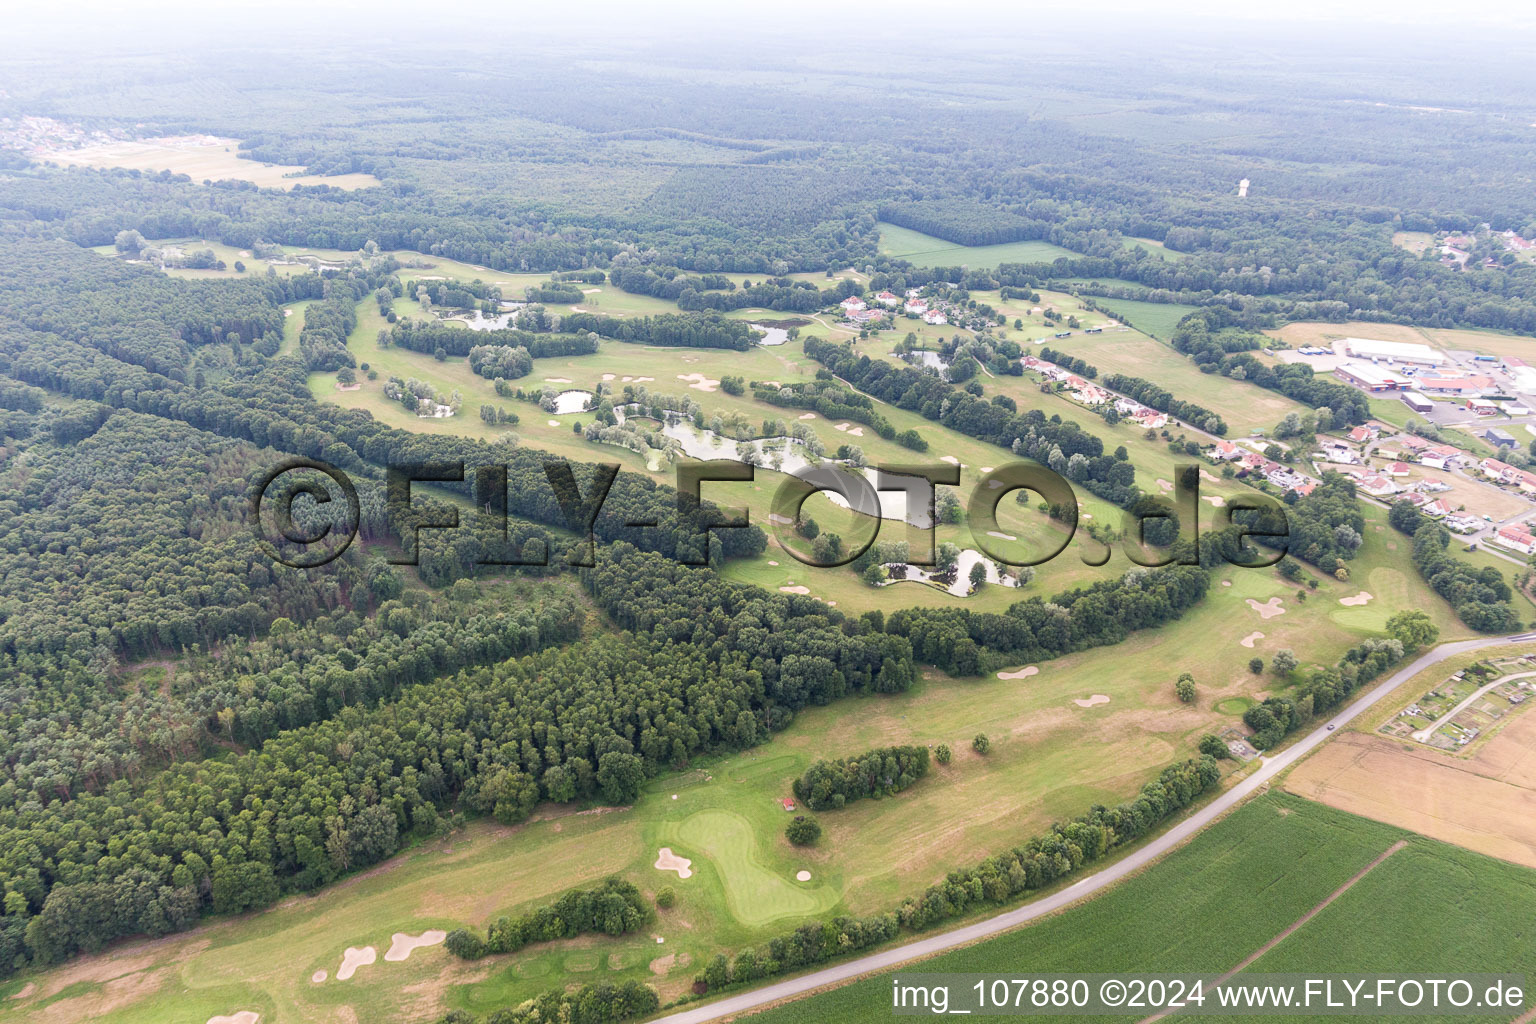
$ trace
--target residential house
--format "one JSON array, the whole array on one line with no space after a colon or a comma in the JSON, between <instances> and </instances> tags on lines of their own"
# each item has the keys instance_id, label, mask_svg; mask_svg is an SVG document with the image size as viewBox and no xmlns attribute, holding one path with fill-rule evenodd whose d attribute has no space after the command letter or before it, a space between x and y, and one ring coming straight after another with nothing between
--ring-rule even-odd
<instances>
[{"instance_id":1,"label":"residential house","mask_svg":"<svg viewBox=\"0 0 1536 1024\"><path fill-rule=\"evenodd\" d=\"M948 323L946 315L942 311L935 309L931 309L923 314L922 318L925 323L932 325L942 325Z\"/></svg>"},{"instance_id":2,"label":"residential house","mask_svg":"<svg viewBox=\"0 0 1536 1024\"><path fill-rule=\"evenodd\" d=\"M1425 466L1438 469L1452 469L1466 461L1466 455L1461 450L1449 445L1437 445L1422 452L1420 456L1420 463Z\"/></svg>"},{"instance_id":3,"label":"residential house","mask_svg":"<svg viewBox=\"0 0 1536 1024\"><path fill-rule=\"evenodd\" d=\"M925 300L918 298L908 299L903 308L906 313L920 316L926 312L928 307Z\"/></svg>"},{"instance_id":4,"label":"residential house","mask_svg":"<svg viewBox=\"0 0 1536 1024\"><path fill-rule=\"evenodd\" d=\"M863 300L855 296L849 296L843 300L840 304L846 313L851 313L861 311L867 308Z\"/></svg>"},{"instance_id":5,"label":"residential house","mask_svg":"<svg viewBox=\"0 0 1536 1024\"><path fill-rule=\"evenodd\" d=\"M1377 436L1368 426L1362 425L1352 428L1348 435L1349 440L1358 444L1366 443L1372 440Z\"/></svg>"},{"instance_id":6,"label":"residential house","mask_svg":"<svg viewBox=\"0 0 1536 1024\"><path fill-rule=\"evenodd\" d=\"M1362 478L1357 485L1359 489L1372 496L1379 497L1396 493L1401 489L1397 484L1383 476L1377 475L1369 475Z\"/></svg>"},{"instance_id":7,"label":"residential house","mask_svg":"<svg viewBox=\"0 0 1536 1024\"><path fill-rule=\"evenodd\" d=\"M1163 412L1149 408L1145 408L1133 415L1132 419L1141 427L1147 429L1160 429L1168 424L1168 416Z\"/></svg>"},{"instance_id":8,"label":"residential house","mask_svg":"<svg viewBox=\"0 0 1536 1024\"><path fill-rule=\"evenodd\" d=\"M1518 470L1513 466L1491 458L1485 458L1478 465L1479 470L1486 476L1496 481L1504 483L1516 483Z\"/></svg>"},{"instance_id":9,"label":"residential house","mask_svg":"<svg viewBox=\"0 0 1536 1024\"><path fill-rule=\"evenodd\" d=\"M1442 501L1438 500L1434 500L1421 507L1420 511L1426 515L1436 518L1443 518L1447 516L1451 513L1451 509Z\"/></svg>"},{"instance_id":10,"label":"residential house","mask_svg":"<svg viewBox=\"0 0 1536 1024\"><path fill-rule=\"evenodd\" d=\"M1475 516L1465 515L1449 515L1444 518L1443 523L1446 527L1456 533L1465 534L1476 533L1481 527L1484 522Z\"/></svg>"},{"instance_id":11,"label":"residential house","mask_svg":"<svg viewBox=\"0 0 1536 1024\"><path fill-rule=\"evenodd\" d=\"M888 308L894 308L900 305L902 301L900 297L888 291L882 291L875 296L876 301Z\"/></svg>"},{"instance_id":12,"label":"residential house","mask_svg":"<svg viewBox=\"0 0 1536 1024\"><path fill-rule=\"evenodd\" d=\"M1516 550L1524 554L1529 555L1536 552L1536 535L1533 535L1524 523L1514 523L1499 528L1495 534L1495 540L1503 546Z\"/></svg>"},{"instance_id":13,"label":"residential house","mask_svg":"<svg viewBox=\"0 0 1536 1024\"><path fill-rule=\"evenodd\" d=\"M1223 439L1217 441L1210 453L1213 458L1222 461L1228 461L1236 459L1242 455L1242 451L1233 442Z\"/></svg>"},{"instance_id":14,"label":"residential house","mask_svg":"<svg viewBox=\"0 0 1536 1024\"><path fill-rule=\"evenodd\" d=\"M1381 472L1386 476L1394 478L1405 477L1409 475L1410 469L1408 464L1400 462L1392 462L1383 467Z\"/></svg>"}]
</instances>

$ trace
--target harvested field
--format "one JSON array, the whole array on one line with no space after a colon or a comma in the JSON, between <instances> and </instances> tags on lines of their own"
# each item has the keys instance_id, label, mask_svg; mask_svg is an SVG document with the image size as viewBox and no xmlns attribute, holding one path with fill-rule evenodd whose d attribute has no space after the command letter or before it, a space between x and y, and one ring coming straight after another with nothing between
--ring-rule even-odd
<instances>
[{"instance_id":1,"label":"harvested field","mask_svg":"<svg viewBox=\"0 0 1536 1024\"><path fill-rule=\"evenodd\" d=\"M1299 765L1286 782L1288 791L1355 813L1522 865L1536 868L1536 717L1523 715L1494 737L1476 757L1458 760L1429 749L1415 750L1383 737L1352 733L1342 735Z\"/></svg>"}]
</instances>

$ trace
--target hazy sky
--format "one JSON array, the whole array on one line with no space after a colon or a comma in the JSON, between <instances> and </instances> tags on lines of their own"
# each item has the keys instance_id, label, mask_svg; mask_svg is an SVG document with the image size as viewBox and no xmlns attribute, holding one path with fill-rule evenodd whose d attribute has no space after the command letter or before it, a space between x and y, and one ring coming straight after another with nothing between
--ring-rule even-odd
<instances>
[{"instance_id":1,"label":"hazy sky","mask_svg":"<svg viewBox=\"0 0 1536 1024\"><path fill-rule=\"evenodd\" d=\"M1009 35L1037 39L1043 34L1118 35L1156 29L1187 37L1234 35L1262 42L1266 33L1287 29L1353 36L1367 47L1383 28L1420 29L1428 42L1438 33L1496 32L1507 48L1510 34L1536 29L1536 5L1511 4L1466 5L1434 0L1286 0L1282 3L1233 0L1070 0L921 3L910 0L779 0L765 4L714 0L588 0L579 4L463 2L454 0L424 6L415 0L268 0L258 4L209 3L205 0L70 0L17 6L8 13L7 42L0 46L0 59L51 51L115 46L146 50L192 45L291 45L391 39L397 41L483 40L492 32L511 46L530 32L575 41L622 42L627 35L704 42L764 35L799 37L816 49L850 32L926 45L938 37L972 36L992 42Z\"/></svg>"}]
</instances>

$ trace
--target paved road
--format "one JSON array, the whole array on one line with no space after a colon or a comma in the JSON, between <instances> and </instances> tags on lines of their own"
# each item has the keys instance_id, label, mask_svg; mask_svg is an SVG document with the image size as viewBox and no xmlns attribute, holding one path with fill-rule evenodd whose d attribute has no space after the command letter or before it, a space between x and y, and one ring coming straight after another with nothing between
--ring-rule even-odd
<instances>
[{"instance_id":1,"label":"paved road","mask_svg":"<svg viewBox=\"0 0 1536 1024\"><path fill-rule=\"evenodd\" d=\"M1314 731L1262 763L1255 772L1196 813L1117 862L1083 878L1067 888L991 918L794 978L658 1018L655 1024L699 1024L748 1011L825 986L934 954L1018 927L1067 906L1109 886L1147 866L1232 809L1281 772L1329 738L1331 732L1371 707L1416 674L1442 660L1478 649L1536 640L1536 631L1503 637L1480 638L1441 645L1420 656L1322 723Z\"/></svg>"}]
</instances>

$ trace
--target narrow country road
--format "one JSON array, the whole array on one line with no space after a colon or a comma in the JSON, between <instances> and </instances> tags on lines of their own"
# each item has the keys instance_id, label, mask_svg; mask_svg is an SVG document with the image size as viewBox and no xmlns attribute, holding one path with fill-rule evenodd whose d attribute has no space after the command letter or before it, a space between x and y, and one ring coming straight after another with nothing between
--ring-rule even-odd
<instances>
[{"instance_id":1,"label":"narrow country road","mask_svg":"<svg viewBox=\"0 0 1536 1024\"><path fill-rule=\"evenodd\" d=\"M744 992L704 1005L657 1018L654 1024L699 1024L743 1013L826 986L960 946L1009 930L1052 913L1097 892L1140 870L1231 810L1265 784L1329 738L1331 732L1366 711L1419 672L1446 659L1475 650L1536 640L1536 631L1506 636L1474 639L1440 645L1406 665L1272 758L1265 758L1255 772L1202 809L1116 863L1088 875L1067 888L985 920L842 963L809 974Z\"/></svg>"}]
</instances>

